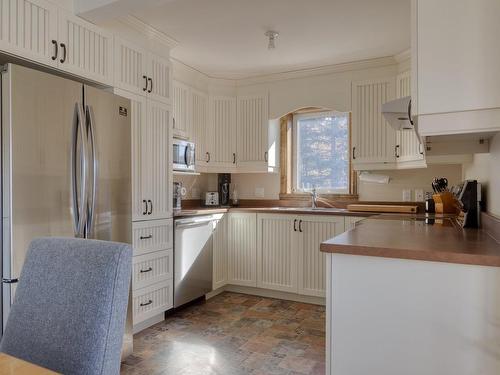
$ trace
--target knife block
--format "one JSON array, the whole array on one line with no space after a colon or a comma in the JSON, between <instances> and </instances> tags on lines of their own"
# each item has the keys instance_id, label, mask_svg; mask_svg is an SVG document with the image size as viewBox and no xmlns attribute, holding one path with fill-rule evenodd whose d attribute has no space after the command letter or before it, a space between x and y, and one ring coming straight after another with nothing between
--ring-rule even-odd
<instances>
[{"instance_id":1,"label":"knife block","mask_svg":"<svg viewBox=\"0 0 500 375\"><path fill-rule=\"evenodd\" d=\"M435 203L435 213L444 214L452 214L457 213L457 204L454 195L450 192L443 192L441 193L435 194L432 196Z\"/></svg>"}]
</instances>

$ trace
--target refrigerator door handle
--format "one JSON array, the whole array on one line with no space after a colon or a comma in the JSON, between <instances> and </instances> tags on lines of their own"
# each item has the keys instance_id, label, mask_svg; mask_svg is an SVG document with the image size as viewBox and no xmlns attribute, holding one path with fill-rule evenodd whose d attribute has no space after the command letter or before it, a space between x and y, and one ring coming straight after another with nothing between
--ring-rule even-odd
<instances>
[{"instance_id":1,"label":"refrigerator door handle","mask_svg":"<svg viewBox=\"0 0 500 375\"><path fill-rule=\"evenodd\" d=\"M90 172L88 196L87 204L88 208L88 216L86 226L86 231L87 235L91 234L93 230L95 208L97 192L98 170L98 162L96 141L95 118L92 106L87 105L86 108L85 115L87 124L88 142L90 160L88 165Z\"/></svg>"},{"instance_id":2,"label":"refrigerator door handle","mask_svg":"<svg viewBox=\"0 0 500 375\"><path fill-rule=\"evenodd\" d=\"M73 226L75 237L84 237L85 231L85 225L87 217L87 139L84 120L83 109L80 103L75 103L75 112L73 120L73 127L71 143L71 186L72 194L73 216ZM79 175L78 174L78 165L80 165ZM77 146L80 139L80 147ZM78 188L80 188L80 194L78 194Z\"/></svg>"}]
</instances>

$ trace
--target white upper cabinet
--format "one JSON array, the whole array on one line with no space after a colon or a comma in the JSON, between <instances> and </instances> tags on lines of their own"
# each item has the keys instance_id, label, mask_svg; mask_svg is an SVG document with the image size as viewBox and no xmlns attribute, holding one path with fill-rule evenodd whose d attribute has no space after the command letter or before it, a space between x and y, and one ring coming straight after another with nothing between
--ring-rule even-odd
<instances>
[{"instance_id":1,"label":"white upper cabinet","mask_svg":"<svg viewBox=\"0 0 500 375\"><path fill-rule=\"evenodd\" d=\"M169 60L152 53L149 53L147 63L147 73L149 82L149 86L147 91L152 99L166 103L171 103L171 65Z\"/></svg>"},{"instance_id":2,"label":"white upper cabinet","mask_svg":"<svg viewBox=\"0 0 500 375\"><path fill-rule=\"evenodd\" d=\"M483 132L500 130L500 48L498 48L498 37L500 33L500 0L412 0L412 70L413 112L418 115L418 125L419 133L424 136Z\"/></svg>"},{"instance_id":3,"label":"white upper cabinet","mask_svg":"<svg viewBox=\"0 0 500 375\"><path fill-rule=\"evenodd\" d=\"M57 40L57 20L58 14L57 9L52 3L42 0L0 0L0 50L47 65L54 66L58 65L57 54L58 43Z\"/></svg>"},{"instance_id":4,"label":"white upper cabinet","mask_svg":"<svg viewBox=\"0 0 500 375\"><path fill-rule=\"evenodd\" d=\"M113 38L112 34L76 16L59 9L58 37L59 47L59 68L67 72L77 75L102 83L112 85L113 81L112 65L113 63Z\"/></svg>"},{"instance_id":5,"label":"white upper cabinet","mask_svg":"<svg viewBox=\"0 0 500 375\"><path fill-rule=\"evenodd\" d=\"M424 152L424 148L414 130L399 130L397 133L397 155L398 169L408 165L414 166L411 162L423 161L425 159ZM411 71L407 70L398 74L396 77L396 98L401 98L407 96L411 96ZM424 162L421 166L425 166Z\"/></svg>"},{"instance_id":6,"label":"white upper cabinet","mask_svg":"<svg viewBox=\"0 0 500 375\"><path fill-rule=\"evenodd\" d=\"M192 139L195 143L196 151L195 157L196 161L196 167L205 167L207 163L207 149L210 148L212 134L209 134L207 129L208 119L208 95L200 91L191 89L190 94L191 121L192 135Z\"/></svg>"},{"instance_id":7,"label":"white upper cabinet","mask_svg":"<svg viewBox=\"0 0 500 375\"><path fill-rule=\"evenodd\" d=\"M114 86L134 93L144 95L148 88L148 78L146 74L146 67L148 54L147 51L124 40L115 36L114 43L114 63L115 67L114 72Z\"/></svg>"},{"instance_id":8,"label":"white upper cabinet","mask_svg":"<svg viewBox=\"0 0 500 375\"><path fill-rule=\"evenodd\" d=\"M114 56L114 86L134 93L142 95L167 104L171 103L171 86L170 82L171 70L170 62L166 59L149 52L133 44L118 37L115 37Z\"/></svg>"},{"instance_id":9,"label":"white upper cabinet","mask_svg":"<svg viewBox=\"0 0 500 375\"><path fill-rule=\"evenodd\" d=\"M236 98L231 96L210 96L209 101L209 125L207 137L211 137L212 142L208 142L206 153L208 167L225 167L234 168L237 162L236 139Z\"/></svg>"},{"instance_id":10,"label":"white upper cabinet","mask_svg":"<svg viewBox=\"0 0 500 375\"><path fill-rule=\"evenodd\" d=\"M191 95L189 86L177 81L173 81L172 85L173 87L173 135L178 138L189 139L191 138Z\"/></svg>"},{"instance_id":11,"label":"white upper cabinet","mask_svg":"<svg viewBox=\"0 0 500 375\"><path fill-rule=\"evenodd\" d=\"M383 116L381 110L382 104L394 98L395 77L381 79L358 82L352 82L352 154L353 166L362 169L370 169L364 166L376 163L379 164L390 164L393 168L396 161L396 132L388 123Z\"/></svg>"},{"instance_id":12,"label":"white upper cabinet","mask_svg":"<svg viewBox=\"0 0 500 375\"><path fill-rule=\"evenodd\" d=\"M238 96L237 107L237 158L238 168L242 170L247 169L254 171L267 171L268 153L268 140L269 122L268 97L267 93L253 96Z\"/></svg>"}]
</instances>

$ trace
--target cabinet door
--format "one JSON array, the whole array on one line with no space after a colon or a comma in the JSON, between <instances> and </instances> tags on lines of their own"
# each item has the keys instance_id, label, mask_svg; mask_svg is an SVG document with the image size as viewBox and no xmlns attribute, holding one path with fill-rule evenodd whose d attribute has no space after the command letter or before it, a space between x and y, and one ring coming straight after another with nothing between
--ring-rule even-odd
<instances>
[{"instance_id":1,"label":"cabinet door","mask_svg":"<svg viewBox=\"0 0 500 375\"><path fill-rule=\"evenodd\" d=\"M304 216L298 218L299 222L298 227L300 240L295 242L299 245L298 254L299 265L298 270L298 293L305 295L324 297L326 288L326 254L319 250L321 243L335 236L344 232L344 217L338 216Z\"/></svg>"},{"instance_id":2,"label":"cabinet door","mask_svg":"<svg viewBox=\"0 0 500 375\"><path fill-rule=\"evenodd\" d=\"M132 166L132 220L137 221L148 220L149 218L147 214L148 210L146 206L148 197L148 192L144 191L143 182L147 177L146 173L148 160L147 153L149 152L148 147L149 146L146 133L147 111L147 100L145 97L138 95L119 89L115 89L113 93L128 98L131 102L131 109L129 114L131 121L131 144L132 148L131 152Z\"/></svg>"},{"instance_id":3,"label":"cabinet door","mask_svg":"<svg viewBox=\"0 0 500 375\"><path fill-rule=\"evenodd\" d=\"M394 78L386 78L388 79L372 80L352 83L352 148L353 164L366 163L394 163L396 160L396 132L388 123L383 116L381 110L382 104L394 98Z\"/></svg>"},{"instance_id":4,"label":"cabinet door","mask_svg":"<svg viewBox=\"0 0 500 375\"><path fill-rule=\"evenodd\" d=\"M172 177L171 162L172 156L171 121L171 107L163 103L148 99L147 104L147 119L145 128L146 132L145 137L147 144L141 155L145 158L146 164L144 167L146 178L143 179L142 189L146 194L150 203L148 219L162 219L172 217Z\"/></svg>"},{"instance_id":5,"label":"cabinet door","mask_svg":"<svg viewBox=\"0 0 500 375\"><path fill-rule=\"evenodd\" d=\"M189 139L191 134L190 129L190 122L191 118L190 113L191 112L190 105L190 88L182 83L173 80L173 135L180 138Z\"/></svg>"},{"instance_id":6,"label":"cabinet door","mask_svg":"<svg viewBox=\"0 0 500 375\"><path fill-rule=\"evenodd\" d=\"M134 45L115 36L114 42L114 86L135 93L135 94L146 95L147 85L146 66L147 52L139 47Z\"/></svg>"},{"instance_id":7,"label":"cabinet door","mask_svg":"<svg viewBox=\"0 0 500 375\"><path fill-rule=\"evenodd\" d=\"M80 18L59 9L59 27L58 31L59 41L59 68L67 72L101 83L110 85L113 84L112 62L113 54L113 35L110 33Z\"/></svg>"},{"instance_id":8,"label":"cabinet door","mask_svg":"<svg viewBox=\"0 0 500 375\"><path fill-rule=\"evenodd\" d=\"M0 50L47 65L57 66L57 57L55 53L56 45L52 41L57 39L57 8L52 4L43 0L0 0Z\"/></svg>"},{"instance_id":9,"label":"cabinet door","mask_svg":"<svg viewBox=\"0 0 500 375\"><path fill-rule=\"evenodd\" d=\"M207 150L209 161L208 166L221 167L225 166L232 167L236 167L236 101L235 97L221 96L210 97L209 105L210 121L210 129L213 133L211 148Z\"/></svg>"},{"instance_id":10,"label":"cabinet door","mask_svg":"<svg viewBox=\"0 0 500 375\"><path fill-rule=\"evenodd\" d=\"M267 171L268 151L269 112L268 109L268 94L261 95L238 97L237 112L237 149L238 167L258 170Z\"/></svg>"},{"instance_id":11,"label":"cabinet door","mask_svg":"<svg viewBox=\"0 0 500 375\"><path fill-rule=\"evenodd\" d=\"M256 214L252 213L229 213L229 235L228 258L228 283L230 284L255 287L257 285L256 278Z\"/></svg>"},{"instance_id":12,"label":"cabinet door","mask_svg":"<svg viewBox=\"0 0 500 375\"><path fill-rule=\"evenodd\" d=\"M423 160L424 158L424 151L416 132L413 130L401 130L397 132L397 143L398 147L397 160L399 162L407 162ZM407 96L411 96L411 72L410 70L397 74L396 81L396 98L399 98Z\"/></svg>"},{"instance_id":13,"label":"cabinet door","mask_svg":"<svg viewBox=\"0 0 500 375\"><path fill-rule=\"evenodd\" d=\"M296 240L297 220L295 216L291 215L277 214L263 214L257 216L257 286L263 288L288 292L297 293L298 289L297 270L297 253L298 247L293 245Z\"/></svg>"},{"instance_id":14,"label":"cabinet door","mask_svg":"<svg viewBox=\"0 0 500 375\"><path fill-rule=\"evenodd\" d=\"M208 95L200 91L191 89L190 93L191 101L190 99L191 109L191 119L193 139L196 149L196 164L197 166L205 167L208 159L206 154L211 147L211 142L213 134L207 131L208 119Z\"/></svg>"},{"instance_id":15,"label":"cabinet door","mask_svg":"<svg viewBox=\"0 0 500 375\"><path fill-rule=\"evenodd\" d=\"M148 92L151 99L169 104L171 103L171 66L169 60L149 52L147 74L150 79Z\"/></svg>"},{"instance_id":16,"label":"cabinet door","mask_svg":"<svg viewBox=\"0 0 500 375\"><path fill-rule=\"evenodd\" d=\"M227 284L227 267L228 245L228 214L224 214L220 220L216 224L213 234L213 290L217 289Z\"/></svg>"}]
</instances>

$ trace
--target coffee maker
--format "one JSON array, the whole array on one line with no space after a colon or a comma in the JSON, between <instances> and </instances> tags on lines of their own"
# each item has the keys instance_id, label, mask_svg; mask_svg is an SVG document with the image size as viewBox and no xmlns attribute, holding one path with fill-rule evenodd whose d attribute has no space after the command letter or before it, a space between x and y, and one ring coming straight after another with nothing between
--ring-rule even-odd
<instances>
[{"instance_id":1,"label":"coffee maker","mask_svg":"<svg viewBox=\"0 0 500 375\"><path fill-rule=\"evenodd\" d=\"M225 173L221 173L223 174L218 174L218 186L219 200L219 204L222 206L229 206L230 202L230 192L231 174Z\"/></svg>"}]
</instances>

